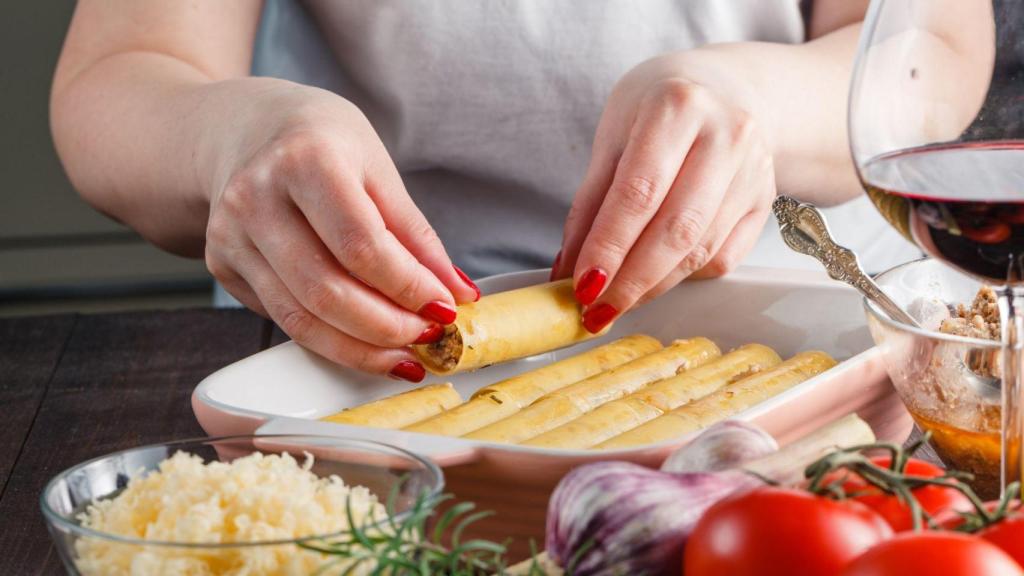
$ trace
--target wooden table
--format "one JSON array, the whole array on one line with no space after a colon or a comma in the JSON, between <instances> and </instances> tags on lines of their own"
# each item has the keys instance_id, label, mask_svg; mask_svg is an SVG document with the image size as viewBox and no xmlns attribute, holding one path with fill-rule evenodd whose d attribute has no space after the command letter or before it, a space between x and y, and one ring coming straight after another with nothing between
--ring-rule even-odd
<instances>
[{"instance_id":1,"label":"wooden table","mask_svg":"<svg viewBox=\"0 0 1024 576\"><path fill-rule=\"evenodd\" d=\"M0 575L62 574L62 568L46 530L37 502L46 482L59 471L90 458L129 447L204 435L189 406L191 391L203 377L228 364L287 339L272 323L245 310L198 310L0 319Z\"/></svg>"},{"instance_id":2,"label":"wooden table","mask_svg":"<svg viewBox=\"0 0 1024 576\"><path fill-rule=\"evenodd\" d=\"M45 483L59 471L89 458L133 446L204 435L189 406L191 391L203 377L222 367L286 339L272 323L246 310L191 310L185 311L0 319L0 575L62 574L62 567L48 536L37 502Z\"/></svg>"}]
</instances>

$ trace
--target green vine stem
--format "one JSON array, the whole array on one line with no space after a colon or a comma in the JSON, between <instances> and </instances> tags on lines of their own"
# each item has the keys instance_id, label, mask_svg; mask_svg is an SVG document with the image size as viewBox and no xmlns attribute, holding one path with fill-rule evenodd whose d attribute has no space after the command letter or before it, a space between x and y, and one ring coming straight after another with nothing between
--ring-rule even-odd
<instances>
[{"instance_id":1,"label":"green vine stem","mask_svg":"<svg viewBox=\"0 0 1024 576\"><path fill-rule=\"evenodd\" d=\"M922 507L913 493L915 489L927 486L939 486L955 490L963 494L972 504L974 511L965 516L965 523L969 521L974 525L985 526L995 523L1006 517L1011 510L1010 506L1019 491L1019 485L1011 485L996 510L989 511L984 503L967 483L974 478L971 474L955 471L949 471L940 476L929 478L906 474L905 469L909 460L918 449L926 443L930 436L927 432L923 437L905 448L891 443L873 443L839 449L823 457L806 468L805 477L809 479L808 490L816 494L835 499L844 499L858 496L846 492L843 486L846 476L827 482L829 476L839 471L846 471L854 474L882 492L894 495L907 505L911 512L914 531L920 531L925 527L938 528L934 520ZM861 453L868 450L889 452L890 464L887 468L877 465Z\"/></svg>"}]
</instances>

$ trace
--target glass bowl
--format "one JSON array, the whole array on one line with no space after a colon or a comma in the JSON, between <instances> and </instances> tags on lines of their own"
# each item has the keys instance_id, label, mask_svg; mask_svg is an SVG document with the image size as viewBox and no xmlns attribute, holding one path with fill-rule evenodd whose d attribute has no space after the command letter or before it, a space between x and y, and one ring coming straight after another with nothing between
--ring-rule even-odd
<instances>
[{"instance_id":1,"label":"glass bowl","mask_svg":"<svg viewBox=\"0 0 1024 576\"><path fill-rule=\"evenodd\" d=\"M891 320L875 305L865 300L869 328L875 342L881 349L888 374L907 409L922 429L931 432L930 444L949 467L974 474L973 488L984 497L997 497L1000 490L1000 383L998 372L1001 342L963 337L938 332L938 327L949 306L963 303L969 306L982 284L949 268L936 260L924 259L897 266L874 278L882 289L922 325L924 330Z\"/></svg>"},{"instance_id":2,"label":"glass bowl","mask_svg":"<svg viewBox=\"0 0 1024 576\"><path fill-rule=\"evenodd\" d=\"M249 571L245 574L277 574L308 573L310 566L321 567L332 559L298 545L332 539L344 533L312 534L293 539L216 543L193 543L147 540L110 534L83 526L77 517L95 500L112 498L124 490L131 478L147 475L158 468L159 464L179 451L199 456L205 463L217 461L227 462L257 452L268 454L289 454L302 464L310 453L315 459L311 471L319 478L337 475L349 486L365 486L382 504L391 501L397 517L403 516L421 495L438 496L445 485L441 470L432 462L400 448L377 442L321 436L266 435L192 439L145 446L117 452L79 464L60 473L49 482L41 496L41 508L59 554L69 574L79 575L211 573L204 571L192 571L197 563L215 567L212 573L230 572L230 567L240 556L264 558L263 571ZM88 559L98 550L103 550L103 557L118 560L119 566L98 568L96 562ZM322 574L341 573L327 569Z\"/></svg>"}]
</instances>

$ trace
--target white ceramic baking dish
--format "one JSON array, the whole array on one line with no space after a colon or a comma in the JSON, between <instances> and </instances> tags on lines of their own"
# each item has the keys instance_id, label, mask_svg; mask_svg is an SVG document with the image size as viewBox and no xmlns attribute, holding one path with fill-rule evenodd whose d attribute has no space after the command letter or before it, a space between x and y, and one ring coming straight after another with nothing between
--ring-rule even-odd
<instances>
[{"instance_id":1,"label":"white ceramic baking dish","mask_svg":"<svg viewBox=\"0 0 1024 576\"><path fill-rule=\"evenodd\" d=\"M739 418L760 424L783 444L848 413L856 412L871 425L880 439L902 442L911 431L911 421L893 390L867 330L859 295L854 291L817 272L745 267L722 279L684 283L653 302L627 314L601 339L539 356L445 378L467 399L477 388L627 334L643 331L667 343L675 338L706 336L725 350L751 341L767 344L786 357L802 350L821 349L842 361L838 366L740 414ZM317 418L410 388L411 384L359 373L332 364L290 342L259 353L220 370L203 380L193 393L193 406L200 424L211 436L252 433L325 434L378 440L428 456L444 468L448 491L498 513L481 527L483 536L501 539L513 536L522 550L529 538L542 538L547 497L560 477L575 465L599 459L624 459L656 467L671 450L687 442L688 437L645 447L619 451L559 450L514 446L390 430L364 428L321 422ZM483 279L478 283L485 294L546 281L547 270L507 274ZM437 377L429 377L424 383L442 381Z\"/></svg>"}]
</instances>

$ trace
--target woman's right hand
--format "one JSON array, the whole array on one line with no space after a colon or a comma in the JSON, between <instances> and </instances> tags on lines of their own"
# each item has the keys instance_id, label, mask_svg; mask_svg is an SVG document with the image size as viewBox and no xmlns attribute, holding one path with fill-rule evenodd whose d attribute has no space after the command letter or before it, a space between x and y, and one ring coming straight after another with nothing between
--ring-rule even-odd
<instances>
[{"instance_id":1,"label":"woman's right hand","mask_svg":"<svg viewBox=\"0 0 1024 576\"><path fill-rule=\"evenodd\" d=\"M295 341L335 362L360 370L419 382L425 371L406 345L436 340L455 317L455 305L480 298L478 288L452 264L438 237L409 196L386 149L364 115L353 104L330 92L270 79L246 79L241 82L259 83L226 128L213 118L208 138L212 141L210 158L198 160L209 184L209 217L204 254L209 270L225 289L248 307L274 320Z\"/></svg>"}]
</instances>

